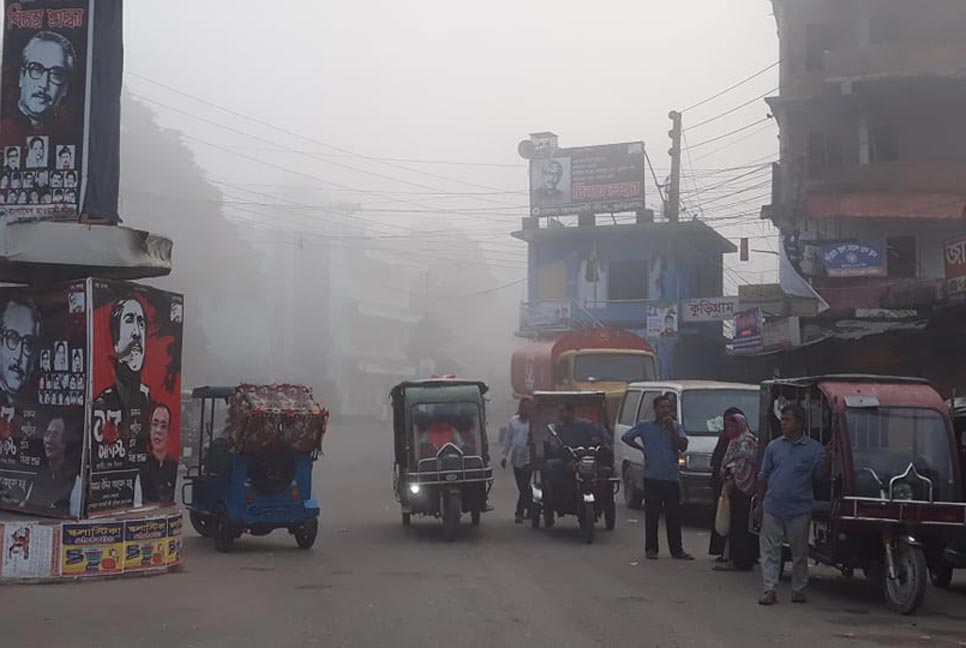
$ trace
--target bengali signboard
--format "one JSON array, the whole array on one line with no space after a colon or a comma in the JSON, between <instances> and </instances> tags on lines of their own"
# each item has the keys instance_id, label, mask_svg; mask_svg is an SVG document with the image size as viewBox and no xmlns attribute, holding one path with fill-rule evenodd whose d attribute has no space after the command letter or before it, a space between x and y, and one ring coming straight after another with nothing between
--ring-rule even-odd
<instances>
[{"instance_id":1,"label":"bengali signboard","mask_svg":"<svg viewBox=\"0 0 966 648\"><path fill-rule=\"evenodd\" d=\"M124 568L124 531L125 523L121 521L106 521L95 523L73 524L63 524L61 543L61 576L77 576L108 575L123 573Z\"/></svg>"},{"instance_id":2,"label":"bengali signboard","mask_svg":"<svg viewBox=\"0 0 966 648\"><path fill-rule=\"evenodd\" d=\"M75 282L48 289L0 288L0 508L53 517L80 518L83 489L82 465L84 436L84 412L87 381L87 315L85 282Z\"/></svg>"},{"instance_id":3,"label":"bengali signboard","mask_svg":"<svg viewBox=\"0 0 966 648\"><path fill-rule=\"evenodd\" d=\"M92 280L92 404L89 425L89 453L90 479L87 511L90 516L148 506L173 504L174 500L180 444L181 355L183 320L183 297L179 295L130 283Z\"/></svg>"},{"instance_id":4,"label":"bengali signboard","mask_svg":"<svg viewBox=\"0 0 966 648\"><path fill-rule=\"evenodd\" d=\"M828 244L822 247L824 266L829 277L837 278L850 277L878 277L886 275L886 266L884 257L882 253L882 244L878 241Z\"/></svg>"},{"instance_id":5,"label":"bengali signboard","mask_svg":"<svg viewBox=\"0 0 966 648\"><path fill-rule=\"evenodd\" d=\"M732 321L735 313L739 310L739 297L714 297L684 300L681 305L681 323L698 323Z\"/></svg>"},{"instance_id":6,"label":"bengali signboard","mask_svg":"<svg viewBox=\"0 0 966 648\"><path fill-rule=\"evenodd\" d=\"M944 242L944 257L946 288L946 295L957 295L966 292L966 235L959 235Z\"/></svg>"},{"instance_id":7,"label":"bengali signboard","mask_svg":"<svg viewBox=\"0 0 966 648\"><path fill-rule=\"evenodd\" d=\"M566 300L547 300L521 304L521 330L532 330L569 328L572 316L571 309L571 302Z\"/></svg>"},{"instance_id":8,"label":"bengali signboard","mask_svg":"<svg viewBox=\"0 0 966 648\"><path fill-rule=\"evenodd\" d=\"M735 352L753 352L761 349L763 342L763 321L761 309L757 307L735 313L734 320L734 335L732 347Z\"/></svg>"},{"instance_id":9,"label":"bengali signboard","mask_svg":"<svg viewBox=\"0 0 966 648\"><path fill-rule=\"evenodd\" d=\"M800 319L796 317L788 317L779 319L767 321L762 324L762 349L771 350L794 348L801 345L801 334Z\"/></svg>"},{"instance_id":10,"label":"bengali signboard","mask_svg":"<svg viewBox=\"0 0 966 648\"><path fill-rule=\"evenodd\" d=\"M163 517L133 521L126 521L124 527L124 571L127 572L165 568L167 564L168 544L168 519Z\"/></svg>"},{"instance_id":11,"label":"bengali signboard","mask_svg":"<svg viewBox=\"0 0 966 648\"><path fill-rule=\"evenodd\" d=\"M644 146L642 142L627 143L553 150L546 152L541 156L530 160L530 206L532 216L557 216L582 213L612 213L644 209Z\"/></svg>"}]
</instances>

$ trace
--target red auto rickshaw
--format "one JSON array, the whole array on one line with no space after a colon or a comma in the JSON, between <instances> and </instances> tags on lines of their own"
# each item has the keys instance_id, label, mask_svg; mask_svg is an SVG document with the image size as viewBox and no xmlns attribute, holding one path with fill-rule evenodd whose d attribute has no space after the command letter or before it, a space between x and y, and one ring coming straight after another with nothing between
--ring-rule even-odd
<instances>
[{"instance_id":1,"label":"red auto rickshaw","mask_svg":"<svg viewBox=\"0 0 966 648\"><path fill-rule=\"evenodd\" d=\"M958 444L948 408L937 391L927 381L912 378L865 375L838 375L767 381L763 383L759 451L762 455L769 441L780 436L780 411L787 403L798 402L807 412L806 434L823 444L831 458L830 480L816 486L810 554L817 562L836 567L849 577L855 568L861 568L868 579L881 584L889 608L906 615L915 612L923 601L930 576L937 586L949 585L954 567L966 567L949 561L956 535L966 524L966 511Z\"/></svg>"}]
</instances>

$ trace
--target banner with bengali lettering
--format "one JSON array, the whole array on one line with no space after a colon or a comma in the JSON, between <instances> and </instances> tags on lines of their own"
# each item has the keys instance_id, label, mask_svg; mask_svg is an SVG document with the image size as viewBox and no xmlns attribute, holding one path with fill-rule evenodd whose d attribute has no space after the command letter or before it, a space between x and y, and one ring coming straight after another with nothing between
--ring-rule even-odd
<instances>
[{"instance_id":1,"label":"banner with bengali lettering","mask_svg":"<svg viewBox=\"0 0 966 648\"><path fill-rule=\"evenodd\" d=\"M532 215L548 217L584 213L612 213L636 211L644 208L644 146L642 142L627 143L564 149L553 149L540 156L530 160L530 206Z\"/></svg>"},{"instance_id":2,"label":"banner with bengali lettering","mask_svg":"<svg viewBox=\"0 0 966 648\"><path fill-rule=\"evenodd\" d=\"M180 448L181 349L184 311L182 296L136 284L92 279L92 402L88 444L89 450L90 479L87 514L96 515L174 503Z\"/></svg>"},{"instance_id":3,"label":"banner with bengali lettering","mask_svg":"<svg viewBox=\"0 0 966 648\"><path fill-rule=\"evenodd\" d=\"M79 281L44 289L13 287L0 289L0 508L52 517L77 518L82 514L83 481L82 466L84 435L84 413L87 383L87 311L85 282Z\"/></svg>"},{"instance_id":4,"label":"banner with bengali lettering","mask_svg":"<svg viewBox=\"0 0 966 648\"><path fill-rule=\"evenodd\" d=\"M722 297L713 297L690 299L681 302L681 323L698 323L732 321L735 313L739 310L739 298L735 296L726 296Z\"/></svg>"},{"instance_id":5,"label":"banner with bengali lettering","mask_svg":"<svg viewBox=\"0 0 966 648\"><path fill-rule=\"evenodd\" d=\"M944 242L944 258L946 289L946 295L954 295L966 293L966 235L959 235Z\"/></svg>"},{"instance_id":6,"label":"banner with bengali lettering","mask_svg":"<svg viewBox=\"0 0 966 648\"><path fill-rule=\"evenodd\" d=\"M0 114L0 155L3 161L0 176L0 217L9 222L45 220L76 220L80 215L113 223L118 222L117 203L119 172L119 110L123 65L121 0L4 0L4 12Z\"/></svg>"}]
</instances>

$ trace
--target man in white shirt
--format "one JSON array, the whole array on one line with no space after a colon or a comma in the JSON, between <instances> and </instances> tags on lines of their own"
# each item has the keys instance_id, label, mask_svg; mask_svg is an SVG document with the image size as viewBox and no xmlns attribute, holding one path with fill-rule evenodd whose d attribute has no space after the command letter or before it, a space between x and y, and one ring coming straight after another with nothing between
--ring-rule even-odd
<instances>
[{"instance_id":1,"label":"man in white shirt","mask_svg":"<svg viewBox=\"0 0 966 648\"><path fill-rule=\"evenodd\" d=\"M519 405L517 414L508 421L503 438L503 457L501 461L501 467L506 468L508 457L512 466L519 494L515 512L515 523L522 523L523 519L529 517L531 506L531 492L530 481L532 473L530 462L529 436L530 432L529 401L523 398Z\"/></svg>"}]
</instances>

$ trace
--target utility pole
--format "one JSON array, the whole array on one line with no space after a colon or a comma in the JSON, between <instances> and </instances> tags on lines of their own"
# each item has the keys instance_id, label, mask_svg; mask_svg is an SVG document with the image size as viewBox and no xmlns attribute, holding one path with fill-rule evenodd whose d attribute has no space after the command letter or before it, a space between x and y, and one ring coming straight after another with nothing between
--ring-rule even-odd
<instances>
[{"instance_id":1,"label":"utility pole","mask_svg":"<svg viewBox=\"0 0 966 648\"><path fill-rule=\"evenodd\" d=\"M670 222L679 222L680 192L682 124L682 114L676 111L671 111L668 116L672 121L672 130L668 132L672 142L672 148L668 151L671 161L670 183L668 191L666 216Z\"/></svg>"}]
</instances>

